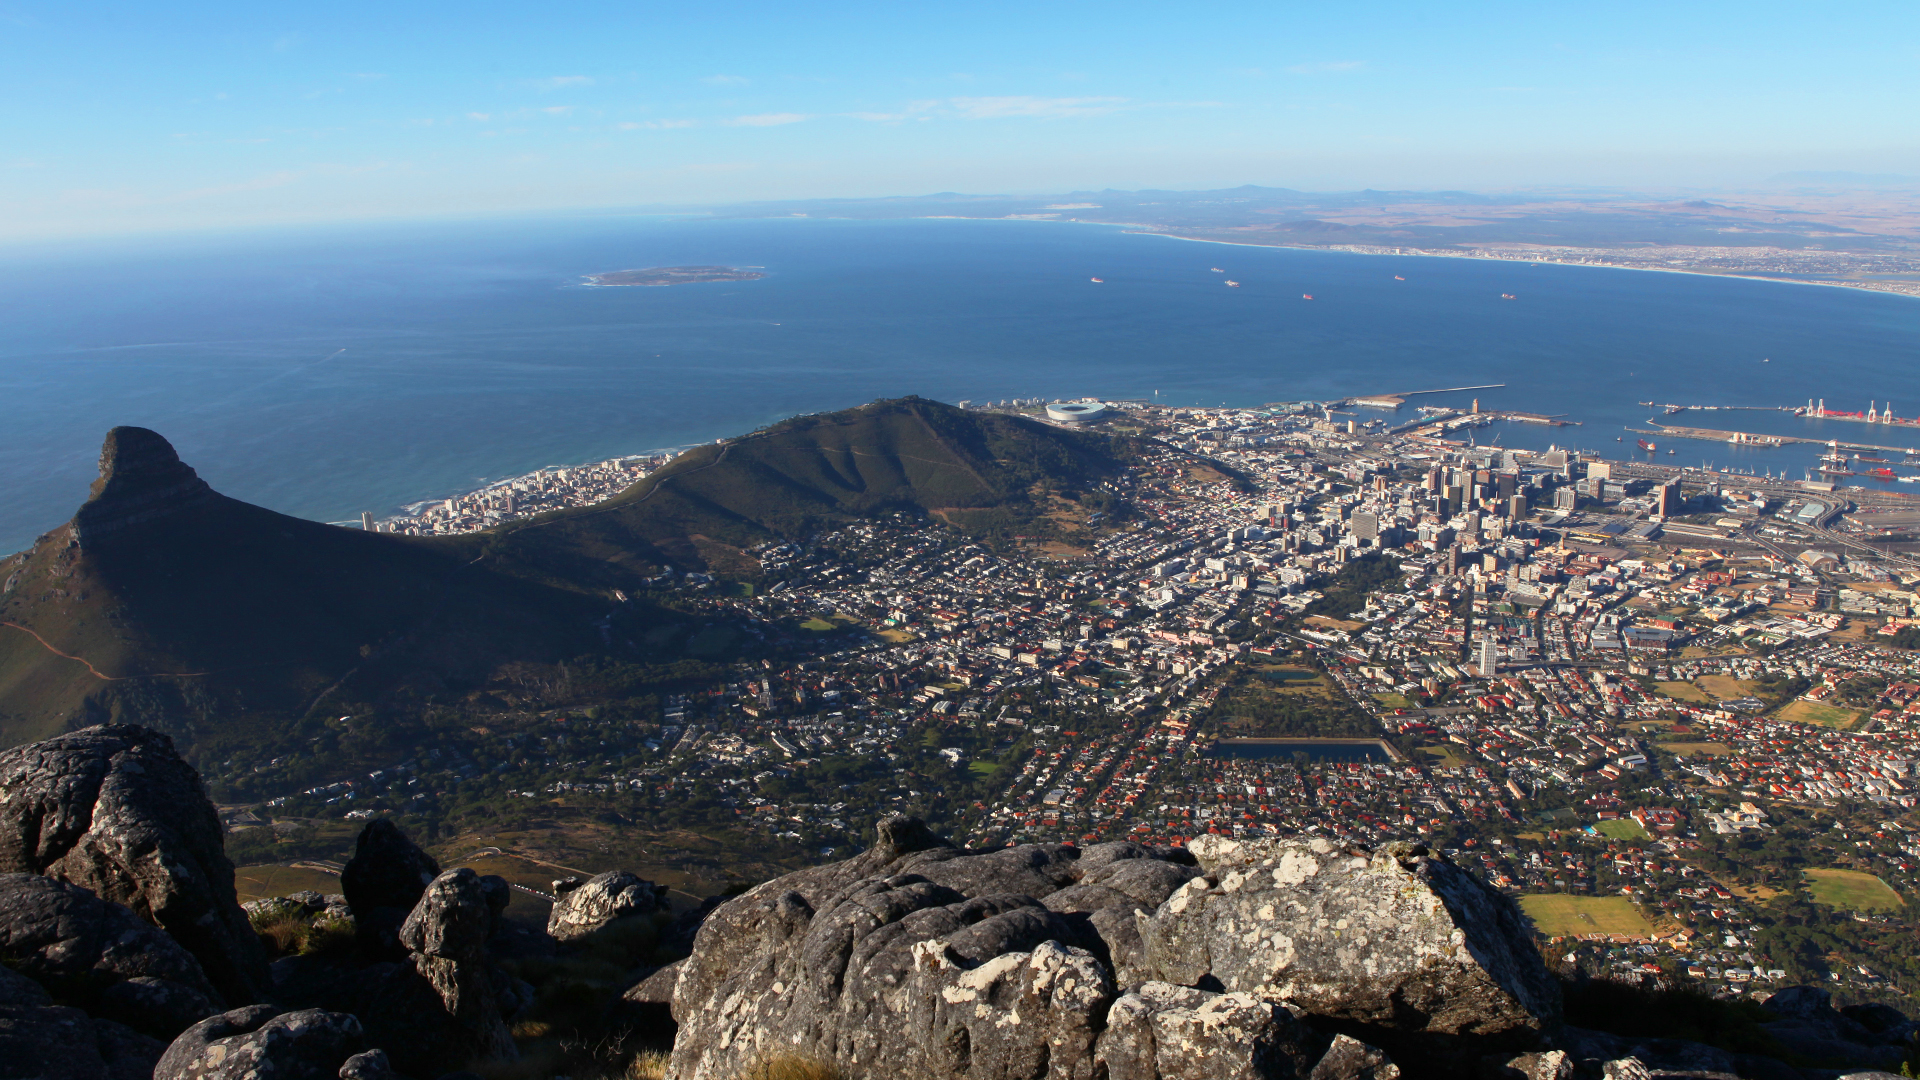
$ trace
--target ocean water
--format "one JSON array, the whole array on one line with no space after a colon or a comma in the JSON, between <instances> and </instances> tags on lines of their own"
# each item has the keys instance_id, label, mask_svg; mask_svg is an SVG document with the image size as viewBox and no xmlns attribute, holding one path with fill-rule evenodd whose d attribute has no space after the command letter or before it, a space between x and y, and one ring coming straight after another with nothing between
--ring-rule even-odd
<instances>
[{"instance_id":1,"label":"ocean water","mask_svg":"<svg viewBox=\"0 0 1920 1080\"><path fill-rule=\"evenodd\" d=\"M0 551L16 550L71 515L93 477L101 435L116 423L156 428L220 491L294 515L335 521L463 491L506 474L725 437L789 415L911 393L944 400L1092 395L1235 406L1498 382L1503 388L1413 400L1564 415L1581 427L1491 426L1475 437L1509 446L1571 445L1623 456L1649 411L1635 402L1787 406L1822 396L1833 409L1892 402L1901 415L1920 414L1920 300L1844 289L1662 273L1430 258L1378 257L1186 242L1109 227L1044 222L763 220L729 221L581 217L298 231L0 251ZM653 288L583 288L583 274L678 263L765 267L762 281ZM1888 430L1760 411L1676 416L1695 426L1897 442ZM1664 462L1803 470L1816 449L1763 450L1659 438Z\"/></svg>"}]
</instances>

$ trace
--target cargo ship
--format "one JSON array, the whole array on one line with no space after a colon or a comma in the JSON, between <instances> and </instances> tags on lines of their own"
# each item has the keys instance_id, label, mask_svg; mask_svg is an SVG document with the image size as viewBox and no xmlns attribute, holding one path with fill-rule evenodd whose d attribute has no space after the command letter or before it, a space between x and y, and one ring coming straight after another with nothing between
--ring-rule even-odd
<instances>
[{"instance_id":1,"label":"cargo ship","mask_svg":"<svg viewBox=\"0 0 1920 1080\"><path fill-rule=\"evenodd\" d=\"M1657 448L1655 443L1642 439L1636 439L1639 449L1649 452L1654 452Z\"/></svg>"}]
</instances>

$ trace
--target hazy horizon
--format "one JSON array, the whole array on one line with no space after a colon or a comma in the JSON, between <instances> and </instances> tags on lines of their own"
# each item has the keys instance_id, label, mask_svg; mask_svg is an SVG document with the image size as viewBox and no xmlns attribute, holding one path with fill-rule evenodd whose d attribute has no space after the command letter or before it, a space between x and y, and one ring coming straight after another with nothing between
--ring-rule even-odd
<instances>
[{"instance_id":1,"label":"hazy horizon","mask_svg":"<svg viewBox=\"0 0 1920 1080\"><path fill-rule=\"evenodd\" d=\"M1307 191L1580 188L1738 191L1786 174L1855 174L1864 187L1920 175L1920 154L1908 132L1911 79L1920 10L1883 3L1812 13L1782 4L1619 5L1580 13L1393 3L1357 14L1333 5L1158 7L1122 4L810 11L754 2L693 9L589 4L537 11L509 5L396 7L356 1L299 13L215 0L164 10L127 3L0 4L9 140L0 155L1 240L478 214L492 215L756 201L1092 190L1212 190L1251 184Z\"/></svg>"}]
</instances>

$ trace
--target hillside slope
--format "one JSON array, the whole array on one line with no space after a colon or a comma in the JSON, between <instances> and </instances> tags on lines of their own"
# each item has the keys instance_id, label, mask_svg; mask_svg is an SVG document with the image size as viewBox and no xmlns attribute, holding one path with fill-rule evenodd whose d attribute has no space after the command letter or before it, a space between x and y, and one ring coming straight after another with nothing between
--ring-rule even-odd
<instances>
[{"instance_id":1,"label":"hillside slope","mask_svg":"<svg viewBox=\"0 0 1920 1080\"><path fill-rule=\"evenodd\" d=\"M0 743L45 737L77 720L206 714L238 707L295 708L351 674L394 680L475 677L503 658L563 658L594 647L592 621L605 615L611 602L474 567L472 540L425 541L335 527L283 515L214 493L179 459L164 438L142 428L115 428L106 438L100 479L73 521L43 536L29 551L0 562Z\"/></svg>"},{"instance_id":2,"label":"hillside slope","mask_svg":"<svg viewBox=\"0 0 1920 1080\"><path fill-rule=\"evenodd\" d=\"M626 588L661 565L750 573L754 565L743 549L770 539L802 537L836 521L895 512L929 515L968 532L993 532L1031 520L1043 507L1035 488L1074 491L1120 472L1134 448L1126 439L1062 429L1006 414L967 412L937 402L911 397L791 419L741 438L688 452L619 496L591 509L565 512L503 529L486 540L486 562L544 578L559 575L571 584Z\"/></svg>"}]
</instances>

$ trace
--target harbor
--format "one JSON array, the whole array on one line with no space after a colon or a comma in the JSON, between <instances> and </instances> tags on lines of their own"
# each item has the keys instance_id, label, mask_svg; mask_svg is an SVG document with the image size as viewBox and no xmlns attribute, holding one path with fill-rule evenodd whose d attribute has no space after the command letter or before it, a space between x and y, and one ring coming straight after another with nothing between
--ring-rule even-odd
<instances>
[{"instance_id":1,"label":"harbor","mask_svg":"<svg viewBox=\"0 0 1920 1080\"><path fill-rule=\"evenodd\" d=\"M1793 444L1805 444L1831 446L1841 450L1858 451L1877 451L1920 456L1914 448L1786 435L1763 434L1672 425L1663 425L1649 418L1650 428L1626 428L1632 433L1739 445L1749 447L1766 447Z\"/></svg>"}]
</instances>

